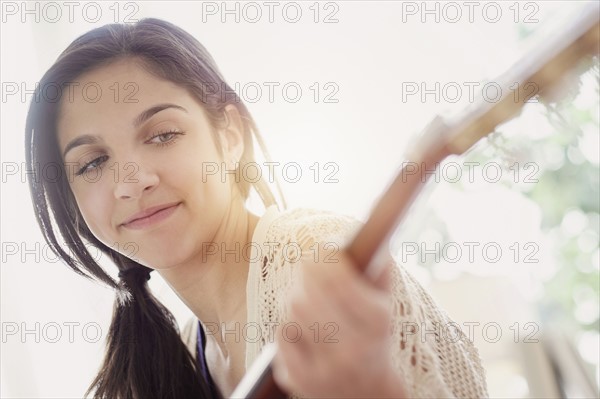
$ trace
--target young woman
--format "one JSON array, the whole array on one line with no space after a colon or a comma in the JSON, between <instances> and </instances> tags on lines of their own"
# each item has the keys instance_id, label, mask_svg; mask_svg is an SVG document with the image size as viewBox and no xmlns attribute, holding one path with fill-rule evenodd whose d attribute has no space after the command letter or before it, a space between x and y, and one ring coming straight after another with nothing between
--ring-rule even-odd
<instances>
[{"instance_id":1,"label":"young woman","mask_svg":"<svg viewBox=\"0 0 600 399\"><path fill-rule=\"evenodd\" d=\"M212 57L195 38L172 24L156 19L144 19L133 25L107 25L84 34L71 44L42 78L31 103L26 126L27 161L30 166L54 164L63 172L55 180L41 175L29 180L37 220L50 247L76 272L115 288L117 295L104 364L87 392L99 398L208 398L229 396L265 344L276 339L281 350L274 364L277 382L298 395L346 397L487 397L484 373L475 347L459 330L448 340L430 332L451 322L409 274L390 260L387 273L375 284L354 273L350 262L339 249L360 225L349 217L307 209L285 210L285 201L279 204L264 180L237 179L240 168L254 161L254 139L269 159L253 119L221 75ZM196 316L182 338L172 315L149 291L147 283L152 271L158 272ZM116 264L119 277L117 282L86 252L86 242L96 246ZM245 205L252 189L260 196L266 210L262 216L251 213ZM235 331L245 331L242 340Z\"/></svg>"}]
</instances>

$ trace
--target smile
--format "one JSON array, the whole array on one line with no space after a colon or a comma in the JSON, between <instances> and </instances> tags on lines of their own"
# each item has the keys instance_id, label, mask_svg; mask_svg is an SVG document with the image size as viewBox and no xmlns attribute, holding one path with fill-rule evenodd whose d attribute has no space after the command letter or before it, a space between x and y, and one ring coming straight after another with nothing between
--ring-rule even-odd
<instances>
[{"instance_id":1,"label":"smile","mask_svg":"<svg viewBox=\"0 0 600 399\"><path fill-rule=\"evenodd\" d=\"M179 207L182 203L179 203L170 207L162 209L148 216L142 218L136 219L128 223L121 225L125 228L134 230L138 230L147 228L153 226L162 221L170 217Z\"/></svg>"}]
</instances>

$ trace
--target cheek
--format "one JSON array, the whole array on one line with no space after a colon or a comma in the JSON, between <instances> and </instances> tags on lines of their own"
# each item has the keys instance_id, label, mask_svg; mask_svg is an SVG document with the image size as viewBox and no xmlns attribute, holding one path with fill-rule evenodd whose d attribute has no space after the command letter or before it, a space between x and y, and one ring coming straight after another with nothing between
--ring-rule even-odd
<instances>
[{"instance_id":1,"label":"cheek","mask_svg":"<svg viewBox=\"0 0 600 399\"><path fill-rule=\"evenodd\" d=\"M92 193L85 193L76 195L77 202L85 223L96 238L107 246L114 244L113 229L110 208L110 201L107 201L105 197L97 192Z\"/></svg>"},{"instance_id":2,"label":"cheek","mask_svg":"<svg viewBox=\"0 0 600 399\"><path fill-rule=\"evenodd\" d=\"M211 142L203 141L199 141L191 143L171 156L168 162L169 167L164 169L163 181L169 186L181 188L187 193L205 196L207 194L215 194L214 190L221 191L218 186L225 186L226 173L222 173L223 164L220 156L215 148L211 146Z\"/></svg>"}]
</instances>

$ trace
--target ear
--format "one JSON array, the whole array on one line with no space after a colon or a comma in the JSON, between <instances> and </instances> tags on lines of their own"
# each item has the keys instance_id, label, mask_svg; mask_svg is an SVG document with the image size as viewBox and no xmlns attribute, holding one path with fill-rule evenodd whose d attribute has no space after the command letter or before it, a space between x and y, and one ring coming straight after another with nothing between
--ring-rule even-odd
<instances>
[{"instance_id":1,"label":"ear","mask_svg":"<svg viewBox=\"0 0 600 399\"><path fill-rule=\"evenodd\" d=\"M238 110L234 105L230 104L225 107L225 113L227 120L227 125L222 129L219 135L225 162L229 164L234 161L239 162L244 151L244 130L242 120Z\"/></svg>"}]
</instances>

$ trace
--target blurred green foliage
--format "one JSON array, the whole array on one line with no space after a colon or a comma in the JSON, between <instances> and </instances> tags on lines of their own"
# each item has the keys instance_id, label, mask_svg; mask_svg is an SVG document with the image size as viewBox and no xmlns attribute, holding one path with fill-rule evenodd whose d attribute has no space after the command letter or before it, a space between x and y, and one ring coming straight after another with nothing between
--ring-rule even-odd
<instances>
[{"instance_id":1,"label":"blurred green foliage","mask_svg":"<svg viewBox=\"0 0 600 399\"><path fill-rule=\"evenodd\" d=\"M599 59L596 57L590 61L583 63L579 71L581 78L570 89L566 96L554 103L541 101L546 110L546 118L555 129L554 134L540 140L533 141L532 145L543 150L545 145L559 146L564 160L560 168L553 170L542 162L539 180L526 195L540 206L543 215L542 228L549 233L555 234L560 244L555 250L559 267L555 275L545 286L545 295L541 304L548 315L585 329L600 330L599 314L591 315L577 317L581 312L578 306L586 306L588 311L594 311L594 304L600 303L600 274L598 268L598 238L600 234L600 166L580 153L583 146L590 145L585 138L586 134L600 135L598 103L600 75ZM595 83L594 91L596 99L592 107L579 107L575 101L582 90L584 83ZM574 215L582 215L579 232L569 231L569 221L564 219ZM592 148L588 150L599 152L600 148ZM593 88L585 87L588 92ZM597 139L589 142L598 143Z\"/></svg>"},{"instance_id":2,"label":"blurred green foliage","mask_svg":"<svg viewBox=\"0 0 600 399\"><path fill-rule=\"evenodd\" d=\"M555 274L543 283L544 291L539 302L541 315L544 321L551 323L557 322L571 330L591 330L600 331L600 274L599 270L600 204L600 168L598 164L600 121L600 61L598 57L589 57L573 74L572 79L561 87L561 95L550 100L542 96L536 96L531 104L524 107L533 107L546 124L534 127L540 131L533 132L523 128L522 134L504 136L502 126L488 138L487 149L480 149L467 155L468 160L483 163L493 161L500 162L505 169L505 178L501 182L512 190L516 189L540 207L542 218L540 229L556 244L552 254L557 266ZM508 170L517 161L521 166L529 162L535 163L535 184L517 184L510 180L515 170Z\"/></svg>"}]
</instances>

